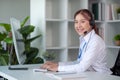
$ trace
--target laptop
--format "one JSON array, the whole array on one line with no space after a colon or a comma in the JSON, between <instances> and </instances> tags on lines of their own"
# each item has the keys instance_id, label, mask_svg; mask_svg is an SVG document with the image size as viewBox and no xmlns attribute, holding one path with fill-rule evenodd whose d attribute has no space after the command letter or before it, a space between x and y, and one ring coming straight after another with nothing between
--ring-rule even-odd
<instances>
[{"instance_id":1,"label":"laptop","mask_svg":"<svg viewBox=\"0 0 120 80\"><path fill-rule=\"evenodd\" d=\"M13 43L15 50L15 51L17 58L18 62L20 65L24 64L26 57L27 56L23 55L24 47L24 43L19 40L22 39L22 35L18 32L18 28L19 29L21 25L20 26L20 21L15 18L10 18L10 21L12 33ZM12 68L10 65L9 68L14 70L15 69L19 69L17 70L21 69L19 70L24 69L28 69L26 68ZM11 58L10 60L12 59L10 55L10 59ZM10 53L11 56L12 53Z\"/></svg>"}]
</instances>

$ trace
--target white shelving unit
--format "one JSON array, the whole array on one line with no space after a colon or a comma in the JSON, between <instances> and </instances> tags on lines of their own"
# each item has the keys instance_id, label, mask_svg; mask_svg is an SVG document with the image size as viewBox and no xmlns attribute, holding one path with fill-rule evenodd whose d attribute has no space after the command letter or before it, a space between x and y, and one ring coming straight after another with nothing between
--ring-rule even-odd
<instances>
[{"instance_id":1,"label":"white shelving unit","mask_svg":"<svg viewBox=\"0 0 120 80\"><path fill-rule=\"evenodd\" d=\"M79 44L79 37L75 31L74 28L74 22L73 17L75 12L80 9L85 8L87 9L88 7L88 0L31 0L31 24L33 24L39 27L40 30L41 28L43 35L43 40L41 41L42 45L42 49L51 53L51 52L57 54L56 62L57 61L68 61L75 60L77 56L78 52ZM36 41L36 46L39 47L39 44L38 46Z\"/></svg>"},{"instance_id":2,"label":"white shelving unit","mask_svg":"<svg viewBox=\"0 0 120 80\"><path fill-rule=\"evenodd\" d=\"M114 20L106 20L105 25L105 41L107 49L108 57L109 60L108 61L109 64L107 65L112 67L115 63L116 58L118 54L119 48L120 50L120 46L116 46L114 43L113 37L117 34L120 34L120 25L119 27L120 24L120 20L116 19ZM119 0L110 0L108 4L112 4L110 5L114 4L118 4L119 6L120 2ZM105 3L107 4L107 0Z\"/></svg>"},{"instance_id":3,"label":"white shelving unit","mask_svg":"<svg viewBox=\"0 0 120 80\"><path fill-rule=\"evenodd\" d=\"M116 46L113 39L116 34L120 34L120 28L119 24L120 26L120 21L118 20L115 20L111 21L106 21L106 23L105 27L106 25L105 30L105 41L107 49L107 53L109 53L108 56L110 56L112 60L111 60L107 62L111 64L108 65L114 65L116 58L118 54L118 52L120 48L120 46Z\"/></svg>"},{"instance_id":4,"label":"white shelving unit","mask_svg":"<svg viewBox=\"0 0 120 80\"><path fill-rule=\"evenodd\" d=\"M58 55L60 57L57 57L56 61L68 61L73 60L75 59L78 53L78 50L77 52L79 45L79 37L76 33L74 29L74 25L73 16L76 11L81 8L88 8L87 6L87 0L83 1L84 0L75 0L77 1L71 0L46 0L45 5L46 3L46 21L45 19L46 27L45 25L46 29L46 43L45 41L46 46L44 47L46 47L46 51L52 52ZM75 58L70 58L70 54L73 57L75 57ZM81 5L81 3L85 3L86 5Z\"/></svg>"},{"instance_id":5,"label":"white shelving unit","mask_svg":"<svg viewBox=\"0 0 120 80\"><path fill-rule=\"evenodd\" d=\"M74 28L74 22L73 17L75 12L80 9L84 8L89 9L89 7L92 2L93 1L100 2L104 3L104 5L116 3L120 3L120 1L118 0L31 0L31 9L30 7L31 13L31 24L32 24L39 27L37 28L40 29L43 35L43 36L42 40L38 40L35 45L36 46L44 51L53 52L58 55L57 56L56 61L71 61L76 59L78 53L79 45L79 37L75 31ZM108 66L111 67L112 67L115 61L118 51L120 47L114 45L113 40L114 35L120 33L120 29L119 24L120 26L120 20L106 20L106 15L104 19L105 20L96 20L97 27L102 30L102 36L105 41L107 50L108 58ZM106 10L102 10L102 14L104 14L105 16ZM38 43L42 43L41 46L37 44ZM35 34L36 34L38 30L37 29Z\"/></svg>"},{"instance_id":6,"label":"white shelving unit","mask_svg":"<svg viewBox=\"0 0 120 80\"><path fill-rule=\"evenodd\" d=\"M107 59L108 65L107 65L110 69L115 63L115 61L118 54L118 52L120 48L120 46L116 46L114 43L113 38L116 34L120 34L120 25L119 27L120 23L120 20L114 19L113 21L113 18L111 19L112 18L108 19L108 16L106 16L112 14L111 16L113 17L113 15L114 10L113 12L111 7L111 11L112 13L108 12L110 11L105 8L109 6L107 5L120 4L120 1L118 0L89 0L89 6L92 2L92 1L104 4L101 6L105 9L102 10L103 16L104 18L105 16L104 20L101 21L97 20L96 23L98 27L98 28L102 28L104 30L102 32L104 33L102 34L105 42L106 44L107 55ZM106 15L107 12L109 14Z\"/></svg>"}]
</instances>

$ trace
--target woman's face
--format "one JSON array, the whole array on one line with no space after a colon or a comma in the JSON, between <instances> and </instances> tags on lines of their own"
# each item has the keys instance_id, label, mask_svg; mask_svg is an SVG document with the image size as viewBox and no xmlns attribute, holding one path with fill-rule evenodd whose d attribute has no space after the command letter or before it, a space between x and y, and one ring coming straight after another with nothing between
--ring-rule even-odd
<instances>
[{"instance_id":1,"label":"woman's face","mask_svg":"<svg viewBox=\"0 0 120 80\"><path fill-rule=\"evenodd\" d=\"M74 24L76 32L80 35L85 36L86 35L85 32L87 32L88 33L91 29L91 27L89 23L89 20L85 19L85 17L81 14L80 13L76 15L78 16L75 17L75 23Z\"/></svg>"}]
</instances>

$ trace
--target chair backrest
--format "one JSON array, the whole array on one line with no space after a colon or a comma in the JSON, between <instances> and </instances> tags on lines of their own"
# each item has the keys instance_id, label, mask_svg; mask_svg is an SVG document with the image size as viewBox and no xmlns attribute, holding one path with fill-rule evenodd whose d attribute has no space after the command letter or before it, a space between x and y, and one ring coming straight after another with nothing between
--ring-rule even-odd
<instances>
[{"instance_id":1,"label":"chair backrest","mask_svg":"<svg viewBox=\"0 0 120 80\"><path fill-rule=\"evenodd\" d=\"M117 57L114 65L111 69L111 70L113 73L111 74L115 75L120 76L120 51L119 49L118 56Z\"/></svg>"},{"instance_id":2,"label":"chair backrest","mask_svg":"<svg viewBox=\"0 0 120 80\"><path fill-rule=\"evenodd\" d=\"M20 27L20 21L14 18L10 18L10 21L12 32L13 41L15 49L16 54L18 61L19 64L23 64L25 61L26 57L24 54L23 56L24 46L23 42L18 41L21 39L22 39L22 35L18 32L18 30Z\"/></svg>"}]
</instances>

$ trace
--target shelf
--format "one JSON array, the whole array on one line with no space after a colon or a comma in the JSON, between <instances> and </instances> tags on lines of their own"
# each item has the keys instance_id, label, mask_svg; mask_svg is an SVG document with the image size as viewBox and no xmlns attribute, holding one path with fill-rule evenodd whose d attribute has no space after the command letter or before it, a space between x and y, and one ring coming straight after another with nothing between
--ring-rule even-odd
<instances>
[{"instance_id":1,"label":"shelf","mask_svg":"<svg viewBox=\"0 0 120 80\"><path fill-rule=\"evenodd\" d=\"M46 18L51 19L65 19L66 17L66 0L46 0L46 10L45 8L46 12Z\"/></svg>"},{"instance_id":2,"label":"shelf","mask_svg":"<svg viewBox=\"0 0 120 80\"><path fill-rule=\"evenodd\" d=\"M120 49L120 46L107 46L107 48L114 48L112 49L117 48L115 49Z\"/></svg>"},{"instance_id":3,"label":"shelf","mask_svg":"<svg viewBox=\"0 0 120 80\"><path fill-rule=\"evenodd\" d=\"M112 24L107 24L106 22L105 29L105 43L108 45L114 45L114 40L113 39L116 34L120 34L120 26L119 28L120 23L115 23L117 22L113 23L112 21Z\"/></svg>"},{"instance_id":4,"label":"shelf","mask_svg":"<svg viewBox=\"0 0 120 80\"><path fill-rule=\"evenodd\" d=\"M53 21L68 21L65 19L46 19L46 21L52 22Z\"/></svg>"},{"instance_id":5,"label":"shelf","mask_svg":"<svg viewBox=\"0 0 120 80\"><path fill-rule=\"evenodd\" d=\"M105 22L110 23L117 23L118 22L119 24L120 20L108 20Z\"/></svg>"},{"instance_id":6,"label":"shelf","mask_svg":"<svg viewBox=\"0 0 120 80\"><path fill-rule=\"evenodd\" d=\"M68 47L68 49L79 49L79 46L74 46L72 47Z\"/></svg>"},{"instance_id":7,"label":"shelf","mask_svg":"<svg viewBox=\"0 0 120 80\"><path fill-rule=\"evenodd\" d=\"M68 57L68 61L72 61L77 60L79 49L78 48L76 49L68 49L68 55L69 53Z\"/></svg>"},{"instance_id":8,"label":"shelf","mask_svg":"<svg viewBox=\"0 0 120 80\"><path fill-rule=\"evenodd\" d=\"M74 19L68 19L68 22L74 22Z\"/></svg>"},{"instance_id":9,"label":"shelf","mask_svg":"<svg viewBox=\"0 0 120 80\"><path fill-rule=\"evenodd\" d=\"M66 47L53 47L49 46L51 47L47 47L46 50L59 50L66 49ZM74 46L72 47L68 47L68 49L79 49L79 46Z\"/></svg>"},{"instance_id":10,"label":"shelf","mask_svg":"<svg viewBox=\"0 0 120 80\"><path fill-rule=\"evenodd\" d=\"M79 46L79 37L80 37L77 33L74 28L74 22L68 22L68 46L71 47L75 46Z\"/></svg>"},{"instance_id":11,"label":"shelf","mask_svg":"<svg viewBox=\"0 0 120 80\"><path fill-rule=\"evenodd\" d=\"M66 47L50 47L52 46L48 47L47 46L46 50L59 50L66 49Z\"/></svg>"},{"instance_id":12,"label":"shelf","mask_svg":"<svg viewBox=\"0 0 120 80\"><path fill-rule=\"evenodd\" d=\"M45 50L49 53L53 53L57 56L56 57L55 61L66 61L68 59L63 57L67 57L67 55L67 53L66 55L67 51L63 49L64 50L58 49L54 50Z\"/></svg>"},{"instance_id":13,"label":"shelf","mask_svg":"<svg viewBox=\"0 0 120 80\"><path fill-rule=\"evenodd\" d=\"M46 24L46 47L50 47L48 46L55 47L62 47L66 46L66 40L67 36L66 33L66 29L64 28L68 28L65 26L67 26L65 22L53 22L47 21Z\"/></svg>"},{"instance_id":14,"label":"shelf","mask_svg":"<svg viewBox=\"0 0 120 80\"><path fill-rule=\"evenodd\" d=\"M67 16L68 14L68 19L74 19L74 14L77 10L85 8L83 9L86 9L88 8L88 0L74 0L76 1L72 0L68 0L68 11Z\"/></svg>"},{"instance_id":15,"label":"shelf","mask_svg":"<svg viewBox=\"0 0 120 80\"><path fill-rule=\"evenodd\" d=\"M75 0L77 1L72 0L68 0L68 19L73 19L74 13L78 10L80 9L80 0Z\"/></svg>"},{"instance_id":16,"label":"shelf","mask_svg":"<svg viewBox=\"0 0 120 80\"><path fill-rule=\"evenodd\" d=\"M104 21L96 20L94 21L97 23L104 23Z\"/></svg>"}]
</instances>

